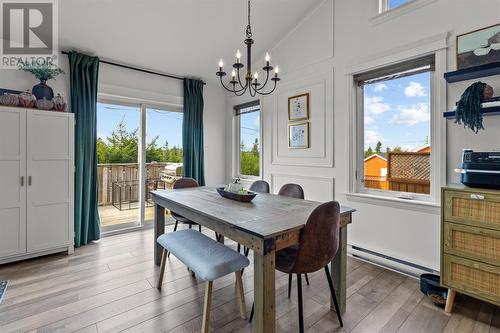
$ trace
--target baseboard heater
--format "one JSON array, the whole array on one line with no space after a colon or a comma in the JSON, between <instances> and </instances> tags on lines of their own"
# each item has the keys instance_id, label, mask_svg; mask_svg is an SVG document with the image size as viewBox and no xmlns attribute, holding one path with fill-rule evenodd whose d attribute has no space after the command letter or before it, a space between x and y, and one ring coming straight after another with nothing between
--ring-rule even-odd
<instances>
[{"instance_id":1,"label":"baseboard heater","mask_svg":"<svg viewBox=\"0 0 500 333\"><path fill-rule=\"evenodd\" d=\"M439 273L432 269L400 259L385 255L380 253L356 246L349 246L348 253L352 256L361 260L407 275L417 277L424 273L428 273L439 274Z\"/></svg>"}]
</instances>

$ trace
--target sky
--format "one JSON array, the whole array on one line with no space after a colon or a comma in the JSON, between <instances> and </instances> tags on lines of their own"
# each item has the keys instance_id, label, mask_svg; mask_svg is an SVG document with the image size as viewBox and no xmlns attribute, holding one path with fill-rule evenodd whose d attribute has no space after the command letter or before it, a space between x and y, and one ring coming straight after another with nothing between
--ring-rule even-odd
<instances>
[{"instance_id":1,"label":"sky","mask_svg":"<svg viewBox=\"0 0 500 333\"><path fill-rule=\"evenodd\" d=\"M260 117L260 112L253 112L249 113L245 113L240 116L240 127L241 125L240 135L241 141L243 141L245 145L245 150L251 150L255 141L255 139L259 139Z\"/></svg>"},{"instance_id":2,"label":"sky","mask_svg":"<svg viewBox=\"0 0 500 333\"><path fill-rule=\"evenodd\" d=\"M159 135L158 145L162 147L167 139L170 148L174 145L182 147L182 113L178 112L172 112L161 110L147 109L146 118L146 129L147 143L156 136ZM116 127L119 122L124 119L126 128L129 132L139 128L140 110L138 107L131 107L127 106L98 103L97 108L97 137L105 140Z\"/></svg>"},{"instance_id":3,"label":"sky","mask_svg":"<svg viewBox=\"0 0 500 333\"><path fill-rule=\"evenodd\" d=\"M388 6L390 10L391 9L399 6L409 1L410 0L389 0L388 2Z\"/></svg>"},{"instance_id":4,"label":"sky","mask_svg":"<svg viewBox=\"0 0 500 333\"><path fill-rule=\"evenodd\" d=\"M384 152L387 147L393 148L397 145L407 151L425 144L428 137L430 143L430 72L400 78L371 84L364 86L364 103L365 117L364 121L365 137L365 150L370 146L373 150L377 142L381 140Z\"/></svg>"}]
</instances>

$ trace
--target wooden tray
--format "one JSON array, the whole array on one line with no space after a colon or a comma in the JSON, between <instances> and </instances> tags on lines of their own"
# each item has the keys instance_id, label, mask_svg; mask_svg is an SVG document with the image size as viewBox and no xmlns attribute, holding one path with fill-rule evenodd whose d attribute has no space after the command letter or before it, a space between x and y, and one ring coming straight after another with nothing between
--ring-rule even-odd
<instances>
[{"instance_id":1,"label":"wooden tray","mask_svg":"<svg viewBox=\"0 0 500 333\"><path fill-rule=\"evenodd\" d=\"M218 186L217 191L222 197L233 200L243 202L250 202L254 199L257 194L258 193L254 192L248 191L249 194L238 194L230 192L224 190L224 187L219 187Z\"/></svg>"}]
</instances>

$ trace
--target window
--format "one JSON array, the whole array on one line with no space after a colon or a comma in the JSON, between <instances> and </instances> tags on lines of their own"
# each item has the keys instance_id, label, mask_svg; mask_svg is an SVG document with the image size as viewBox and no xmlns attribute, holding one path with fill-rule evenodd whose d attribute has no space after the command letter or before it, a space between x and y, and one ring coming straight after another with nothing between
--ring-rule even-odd
<instances>
[{"instance_id":1,"label":"window","mask_svg":"<svg viewBox=\"0 0 500 333\"><path fill-rule=\"evenodd\" d=\"M401 6L410 2L414 1L416 0L379 0L379 13L382 13L393 9Z\"/></svg>"},{"instance_id":2,"label":"window","mask_svg":"<svg viewBox=\"0 0 500 333\"><path fill-rule=\"evenodd\" d=\"M432 178L431 173L432 154L431 135L432 94L432 84L434 68L434 55L355 75L354 79L357 86L357 171L356 175L357 191L362 192L411 199L430 200Z\"/></svg>"},{"instance_id":3,"label":"window","mask_svg":"<svg viewBox=\"0 0 500 333\"><path fill-rule=\"evenodd\" d=\"M108 232L128 228L142 226L153 221L153 206L150 191L160 189L169 188L182 171L182 112L167 110L157 107L150 107L143 104L129 104L112 101L100 101L97 105L97 114L98 206L102 232Z\"/></svg>"},{"instance_id":4,"label":"window","mask_svg":"<svg viewBox=\"0 0 500 333\"><path fill-rule=\"evenodd\" d=\"M237 106L235 108L235 113L237 129L237 137L239 144L237 148L237 177L244 178L251 178L260 177L261 173L261 141L260 108L259 102L256 101Z\"/></svg>"}]
</instances>

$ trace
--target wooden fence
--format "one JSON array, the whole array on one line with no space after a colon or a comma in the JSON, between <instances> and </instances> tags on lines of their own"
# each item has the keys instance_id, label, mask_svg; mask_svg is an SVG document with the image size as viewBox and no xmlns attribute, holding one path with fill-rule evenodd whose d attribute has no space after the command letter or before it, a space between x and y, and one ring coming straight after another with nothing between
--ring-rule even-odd
<instances>
[{"instance_id":1,"label":"wooden fence","mask_svg":"<svg viewBox=\"0 0 500 333\"><path fill-rule=\"evenodd\" d=\"M138 163L124 163L122 164L115 163L111 164L98 164L97 168L98 180L98 205L112 205L112 183L119 181L139 181L139 167ZM168 163L146 163L146 179L159 178L161 172ZM139 198L139 186L134 186L132 189L131 198Z\"/></svg>"}]
</instances>

